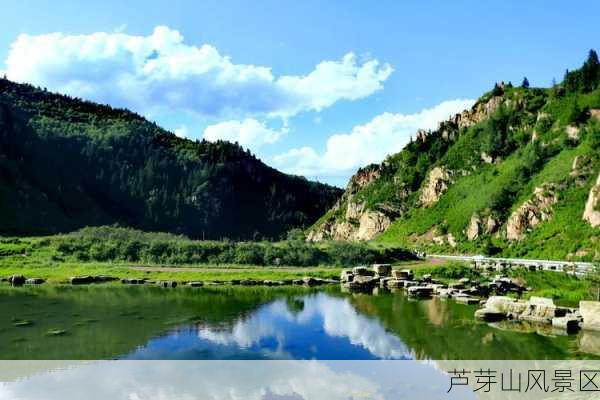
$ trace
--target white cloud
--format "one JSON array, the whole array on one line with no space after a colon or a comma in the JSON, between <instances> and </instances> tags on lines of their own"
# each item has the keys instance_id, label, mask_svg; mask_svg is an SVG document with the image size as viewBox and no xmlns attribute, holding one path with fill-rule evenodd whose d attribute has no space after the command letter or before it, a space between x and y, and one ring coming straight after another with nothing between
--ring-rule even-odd
<instances>
[{"instance_id":1,"label":"white cloud","mask_svg":"<svg viewBox=\"0 0 600 400\"><path fill-rule=\"evenodd\" d=\"M329 336L347 339L352 345L362 347L378 358L391 359L403 359L414 358L413 352L397 337L387 332L378 320L361 315L347 299L332 298L321 293L313 296L307 296L303 298L303 310L296 314L292 313L285 301L279 300L262 307L263 308L248 317L241 318L232 326L231 330L215 329L208 327L201 327L198 332L200 338L222 345L229 345L234 344L243 348L248 348L268 338L272 338L278 342L277 347L282 354L286 344L286 337L280 325L283 320L299 325L308 325L315 319L322 321L324 332ZM319 347L315 342L314 347Z\"/></svg>"},{"instance_id":2,"label":"white cloud","mask_svg":"<svg viewBox=\"0 0 600 400\"><path fill-rule=\"evenodd\" d=\"M426 109L414 114L404 114L384 113L375 117L365 125L357 125L348 133L336 134L329 137L323 154L319 154L316 150L310 147L295 148L274 157L273 162L275 166L287 172L310 177L334 177L346 179L360 167L368 164L381 162L388 155L398 152L408 143L409 139L419 129L435 129L439 122L473 105L475 100L463 99L458 99L443 102L432 108Z\"/></svg>"},{"instance_id":3,"label":"white cloud","mask_svg":"<svg viewBox=\"0 0 600 400\"><path fill-rule=\"evenodd\" d=\"M160 25L148 36L135 36L120 32L106 33L102 32L85 35L68 35L61 33L34 35L21 34L12 45L5 63L9 79L21 82L27 82L69 94L116 105L130 107L141 113L153 112L158 109L191 111L202 115L217 116L235 114L289 117L304 111L312 110L319 111L341 100L355 100L366 97L381 89L384 81L390 76L392 69L388 64L381 65L376 59L360 60L351 52L337 61L324 61L316 65L314 70L303 76L275 76L269 67L233 63L229 57L220 54L216 48L207 44L197 46L184 43L184 39L180 32Z\"/></svg>"},{"instance_id":4,"label":"white cloud","mask_svg":"<svg viewBox=\"0 0 600 400\"><path fill-rule=\"evenodd\" d=\"M181 125L175 129L174 132L175 135L181 138L184 138L188 137L189 131L186 125Z\"/></svg>"},{"instance_id":5,"label":"white cloud","mask_svg":"<svg viewBox=\"0 0 600 400\"><path fill-rule=\"evenodd\" d=\"M226 140L232 142L237 142L241 145L255 152L261 147L266 144L271 144L279 140L283 134L287 133L287 126L278 131L268 128L264 122L260 122L255 119L248 118L242 121L231 120L208 126L205 128L203 136L207 141Z\"/></svg>"}]
</instances>

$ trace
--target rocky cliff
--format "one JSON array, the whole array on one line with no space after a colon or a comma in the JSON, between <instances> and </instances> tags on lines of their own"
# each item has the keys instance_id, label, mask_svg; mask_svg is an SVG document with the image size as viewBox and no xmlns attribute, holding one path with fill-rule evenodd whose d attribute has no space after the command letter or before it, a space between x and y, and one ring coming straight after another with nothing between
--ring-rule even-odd
<instances>
[{"instance_id":1,"label":"rocky cliff","mask_svg":"<svg viewBox=\"0 0 600 400\"><path fill-rule=\"evenodd\" d=\"M390 155L380 164L361 169L351 179L343 195L333 208L308 230L308 240L372 240L395 243L428 251L497 254L520 256L580 259L591 260L600 257L600 84L600 71L596 83L583 87L573 83L581 79L579 69L567 74L564 82L552 88L517 88L501 82L478 100L474 106L444 121L433 131L418 130L411 141L401 152Z\"/></svg>"},{"instance_id":2,"label":"rocky cliff","mask_svg":"<svg viewBox=\"0 0 600 400\"><path fill-rule=\"evenodd\" d=\"M586 203L585 210L583 215L583 219L587 222L593 227L600 227L600 173L595 184L590 190L587 202Z\"/></svg>"}]
</instances>

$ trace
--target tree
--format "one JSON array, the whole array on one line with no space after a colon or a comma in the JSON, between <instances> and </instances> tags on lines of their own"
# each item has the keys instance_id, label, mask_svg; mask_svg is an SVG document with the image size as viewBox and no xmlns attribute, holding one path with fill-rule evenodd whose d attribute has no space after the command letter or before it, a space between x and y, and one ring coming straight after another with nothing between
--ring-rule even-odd
<instances>
[{"instance_id":1,"label":"tree","mask_svg":"<svg viewBox=\"0 0 600 400\"><path fill-rule=\"evenodd\" d=\"M530 84L527 78L528 77L524 77L523 81L522 82L521 87L527 89L530 87Z\"/></svg>"},{"instance_id":2,"label":"tree","mask_svg":"<svg viewBox=\"0 0 600 400\"><path fill-rule=\"evenodd\" d=\"M504 92L501 86L497 83L496 82L492 91L492 95L495 96L502 96Z\"/></svg>"}]
</instances>

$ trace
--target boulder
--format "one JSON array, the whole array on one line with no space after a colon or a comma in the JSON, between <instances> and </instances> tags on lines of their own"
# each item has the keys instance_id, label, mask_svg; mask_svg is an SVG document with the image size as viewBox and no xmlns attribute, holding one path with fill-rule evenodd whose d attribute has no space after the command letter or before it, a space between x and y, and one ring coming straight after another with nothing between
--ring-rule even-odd
<instances>
[{"instance_id":1,"label":"boulder","mask_svg":"<svg viewBox=\"0 0 600 400\"><path fill-rule=\"evenodd\" d=\"M45 283L45 280L41 278L28 278L30 279L26 279L25 284L32 285L37 285Z\"/></svg>"},{"instance_id":2,"label":"boulder","mask_svg":"<svg viewBox=\"0 0 600 400\"><path fill-rule=\"evenodd\" d=\"M92 277L94 278L94 282L102 283L115 281L119 279L118 278L110 276L103 275L99 275L99 276Z\"/></svg>"},{"instance_id":3,"label":"boulder","mask_svg":"<svg viewBox=\"0 0 600 400\"><path fill-rule=\"evenodd\" d=\"M94 277L90 276L79 276L75 277L71 277L69 281L71 285L75 285L88 284L94 283Z\"/></svg>"},{"instance_id":4,"label":"boulder","mask_svg":"<svg viewBox=\"0 0 600 400\"><path fill-rule=\"evenodd\" d=\"M311 286L315 286L320 285L326 283L323 279L311 277L304 277L302 280L304 285ZM356 279L356 278L357 277L353 278Z\"/></svg>"},{"instance_id":5,"label":"boulder","mask_svg":"<svg viewBox=\"0 0 600 400\"><path fill-rule=\"evenodd\" d=\"M369 270L368 269L366 266L357 266L352 269L352 274L354 274L356 276L369 276L374 275L374 272Z\"/></svg>"},{"instance_id":6,"label":"boulder","mask_svg":"<svg viewBox=\"0 0 600 400\"><path fill-rule=\"evenodd\" d=\"M600 332L596 331L584 330L579 336L579 350L584 353L588 353L598 355L600 355Z\"/></svg>"},{"instance_id":7,"label":"boulder","mask_svg":"<svg viewBox=\"0 0 600 400\"><path fill-rule=\"evenodd\" d=\"M391 279L386 281L386 286L389 288L403 288L404 286L404 280L402 280L391 278Z\"/></svg>"},{"instance_id":8,"label":"boulder","mask_svg":"<svg viewBox=\"0 0 600 400\"><path fill-rule=\"evenodd\" d=\"M509 308L515 301L514 299L509 297L503 296L490 296L487 300L484 307L485 308L490 311L507 314L509 312Z\"/></svg>"},{"instance_id":9,"label":"boulder","mask_svg":"<svg viewBox=\"0 0 600 400\"><path fill-rule=\"evenodd\" d=\"M461 294L459 295L454 297L455 301L460 304L464 304L468 305L479 304L479 299L465 294Z\"/></svg>"},{"instance_id":10,"label":"boulder","mask_svg":"<svg viewBox=\"0 0 600 400\"><path fill-rule=\"evenodd\" d=\"M135 285L147 283L145 279L131 278L123 278L125 279L121 279L121 283L124 284L128 284Z\"/></svg>"},{"instance_id":11,"label":"boulder","mask_svg":"<svg viewBox=\"0 0 600 400\"><path fill-rule=\"evenodd\" d=\"M415 286L417 285L408 287L407 292L409 296L418 297L431 297L433 293L433 288L425 286Z\"/></svg>"},{"instance_id":12,"label":"boulder","mask_svg":"<svg viewBox=\"0 0 600 400\"><path fill-rule=\"evenodd\" d=\"M379 279L379 283L380 287L384 287L383 288L387 287L388 282L394 279L391 277L380 277Z\"/></svg>"},{"instance_id":13,"label":"boulder","mask_svg":"<svg viewBox=\"0 0 600 400\"><path fill-rule=\"evenodd\" d=\"M22 275L12 275L8 280L11 285L14 286L21 286L26 283L26 278Z\"/></svg>"},{"instance_id":14,"label":"boulder","mask_svg":"<svg viewBox=\"0 0 600 400\"><path fill-rule=\"evenodd\" d=\"M404 280L403 283L404 288L407 288L405 289L415 286L420 286L420 283L416 281L414 281Z\"/></svg>"},{"instance_id":15,"label":"boulder","mask_svg":"<svg viewBox=\"0 0 600 400\"><path fill-rule=\"evenodd\" d=\"M353 283L364 286L374 286L379 283L379 278L377 278L370 276L355 276L353 282Z\"/></svg>"},{"instance_id":16,"label":"boulder","mask_svg":"<svg viewBox=\"0 0 600 400\"><path fill-rule=\"evenodd\" d=\"M464 283L460 282L453 282L449 283L448 287L452 289L464 289L465 287Z\"/></svg>"},{"instance_id":17,"label":"boulder","mask_svg":"<svg viewBox=\"0 0 600 400\"><path fill-rule=\"evenodd\" d=\"M372 268L374 272L378 275L383 277L390 276L392 268L391 264L373 264Z\"/></svg>"},{"instance_id":18,"label":"boulder","mask_svg":"<svg viewBox=\"0 0 600 400\"><path fill-rule=\"evenodd\" d=\"M506 318L506 314L502 312L495 311L487 308L484 308L476 310L475 314L475 318L483 320L487 322L495 322L500 321Z\"/></svg>"},{"instance_id":19,"label":"boulder","mask_svg":"<svg viewBox=\"0 0 600 400\"><path fill-rule=\"evenodd\" d=\"M573 316L565 316L561 317L556 317L552 318L552 327L566 331L568 333L576 333L579 329L579 323L580 323L579 319Z\"/></svg>"},{"instance_id":20,"label":"boulder","mask_svg":"<svg viewBox=\"0 0 600 400\"><path fill-rule=\"evenodd\" d=\"M540 322L551 323L552 319L556 316L556 307L553 302L553 300L549 298L537 297L531 297L527 303L525 310L519 315L519 319L534 322Z\"/></svg>"},{"instance_id":21,"label":"boulder","mask_svg":"<svg viewBox=\"0 0 600 400\"><path fill-rule=\"evenodd\" d=\"M347 269L342 271L340 275L340 280L343 282L348 282L353 280L354 275L352 271L353 270Z\"/></svg>"},{"instance_id":22,"label":"boulder","mask_svg":"<svg viewBox=\"0 0 600 400\"><path fill-rule=\"evenodd\" d=\"M177 287L177 282L175 281L160 281L156 283L157 285L158 286L166 288L173 288Z\"/></svg>"},{"instance_id":23,"label":"boulder","mask_svg":"<svg viewBox=\"0 0 600 400\"><path fill-rule=\"evenodd\" d=\"M413 278L413 272L409 269L404 269L400 270L394 270L392 271L392 275L395 279L404 280L412 280Z\"/></svg>"},{"instance_id":24,"label":"boulder","mask_svg":"<svg viewBox=\"0 0 600 400\"><path fill-rule=\"evenodd\" d=\"M583 320L583 330L589 330L600 331L600 302L596 301L580 301L579 306L579 311Z\"/></svg>"}]
</instances>

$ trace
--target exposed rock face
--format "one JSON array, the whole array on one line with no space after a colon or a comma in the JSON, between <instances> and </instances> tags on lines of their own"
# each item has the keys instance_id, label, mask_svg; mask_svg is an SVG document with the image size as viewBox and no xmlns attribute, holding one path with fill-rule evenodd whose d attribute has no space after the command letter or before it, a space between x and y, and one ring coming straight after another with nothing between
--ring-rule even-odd
<instances>
[{"instance_id":1,"label":"exposed rock face","mask_svg":"<svg viewBox=\"0 0 600 400\"><path fill-rule=\"evenodd\" d=\"M503 96L495 96L485 103L478 103L470 110L466 110L459 114L456 114L453 121L460 129L469 127L488 118L489 116L499 108L503 101Z\"/></svg>"},{"instance_id":2,"label":"exposed rock face","mask_svg":"<svg viewBox=\"0 0 600 400\"><path fill-rule=\"evenodd\" d=\"M307 237L307 241L317 242L328 239L339 240L368 240L378 233L382 232L391 224L391 220L382 213L377 211L371 211L366 209L366 205L362 202L353 201L354 194L381 176L381 165L372 164L358 170L356 174L350 179L345 192L342 197L333 208L333 211L338 211L342 204L347 204L343 220L339 221L334 218L326 221L316 229L308 232ZM358 228L354 225L358 224Z\"/></svg>"},{"instance_id":3,"label":"exposed rock face","mask_svg":"<svg viewBox=\"0 0 600 400\"><path fill-rule=\"evenodd\" d=\"M350 221L357 222L358 226L348 221L326 221L318 230L310 231L307 236L307 240L315 242L327 239L340 240L369 240L378 234L384 232L391 224L391 219L382 212L373 210L366 210L362 204L348 203L348 207L346 211L346 216Z\"/></svg>"},{"instance_id":4,"label":"exposed rock face","mask_svg":"<svg viewBox=\"0 0 600 400\"><path fill-rule=\"evenodd\" d=\"M524 203L515 211L510 215L507 225L507 238L510 240L518 240L522 239L526 231L536 226L540 223L550 218L552 211L552 207L557 201L557 196L555 193L555 185L550 183L546 183L539 187L535 188L532 198Z\"/></svg>"},{"instance_id":5,"label":"exposed rock face","mask_svg":"<svg viewBox=\"0 0 600 400\"><path fill-rule=\"evenodd\" d=\"M373 164L358 170L356 174L351 178L343 195L332 209L334 215L307 234L307 241L320 241L328 239L339 240L368 240L387 229L395 218L402 213L402 207L392 202L383 202L369 209L365 203L358 200L357 193L364 188L381 177L386 165L385 161L379 165ZM416 131L416 142L425 142L431 139L434 135L438 135L445 140L454 140L459 133L460 128L464 128L485 120L505 102L507 107L512 107L516 104L509 104L501 95L490 98L487 102L479 102L472 108L439 123L438 131L431 132L422 130ZM454 172L441 167L436 167L431 170L427 179L422 185L420 200L421 205L427 207L436 203L453 181ZM397 188L395 200L407 199L414 190L401 180L396 181L397 176L393 176L393 181ZM444 244L457 245L456 239L451 234L438 238Z\"/></svg>"},{"instance_id":6,"label":"exposed rock face","mask_svg":"<svg viewBox=\"0 0 600 400\"><path fill-rule=\"evenodd\" d=\"M448 234L439 236L434 236L432 239L435 244L442 245L448 244L452 247L455 248L458 244L453 234L449 233Z\"/></svg>"},{"instance_id":7,"label":"exposed rock face","mask_svg":"<svg viewBox=\"0 0 600 400\"><path fill-rule=\"evenodd\" d=\"M486 217L481 217L477 214L473 214L470 220L469 224L465 233L469 241L473 241L479 238L483 234L491 234L496 232L500 224L495 218L490 215Z\"/></svg>"},{"instance_id":8,"label":"exposed rock face","mask_svg":"<svg viewBox=\"0 0 600 400\"><path fill-rule=\"evenodd\" d=\"M468 239L468 240L472 241L477 239L480 235L481 225L481 220L479 216L475 214L471 217L467 230L466 235Z\"/></svg>"},{"instance_id":9,"label":"exposed rock face","mask_svg":"<svg viewBox=\"0 0 600 400\"><path fill-rule=\"evenodd\" d=\"M577 126L573 125L568 125L566 128L566 132L568 137L573 140L578 140L579 138L580 129Z\"/></svg>"},{"instance_id":10,"label":"exposed rock face","mask_svg":"<svg viewBox=\"0 0 600 400\"><path fill-rule=\"evenodd\" d=\"M583 219L589 223L592 227L596 227L600 226L600 174L599 174L595 185L591 188L585 208L583 216Z\"/></svg>"},{"instance_id":11,"label":"exposed rock face","mask_svg":"<svg viewBox=\"0 0 600 400\"><path fill-rule=\"evenodd\" d=\"M492 217L493 216L488 216L486 222L486 233L490 234L495 233L498 229L500 225L499 221Z\"/></svg>"},{"instance_id":12,"label":"exposed rock face","mask_svg":"<svg viewBox=\"0 0 600 400\"><path fill-rule=\"evenodd\" d=\"M360 219L360 223L358 231L355 233L354 238L358 240L369 240L379 233L383 232L390 226L391 222L390 218L384 214L378 211L367 211L362 215Z\"/></svg>"},{"instance_id":13,"label":"exposed rock face","mask_svg":"<svg viewBox=\"0 0 600 400\"><path fill-rule=\"evenodd\" d=\"M435 167L430 172L426 184L423 189L420 197L420 201L423 206L428 207L436 203L442 195L444 193L448 190L449 186L452 182L452 173L443 167Z\"/></svg>"},{"instance_id":14,"label":"exposed rock face","mask_svg":"<svg viewBox=\"0 0 600 400\"><path fill-rule=\"evenodd\" d=\"M492 164L494 161L493 157L484 152L483 151L480 155L482 161L489 164Z\"/></svg>"},{"instance_id":15,"label":"exposed rock face","mask_svg":"<svg viewBox=\"0 0 600 400\"><path fill-rule=\"evenodd\" d=\"M381 173L381 169L380 165L371 164L363 168L359 169L356 173L350 180L347 187L347 193L352 194L364 187L375 180L380 177Z\"/></svg>"}]
</instances>

